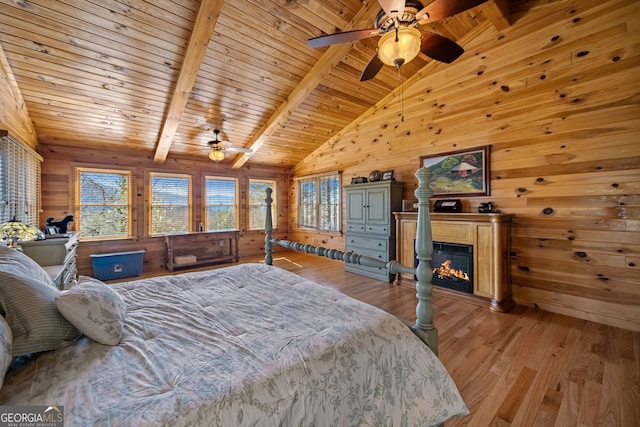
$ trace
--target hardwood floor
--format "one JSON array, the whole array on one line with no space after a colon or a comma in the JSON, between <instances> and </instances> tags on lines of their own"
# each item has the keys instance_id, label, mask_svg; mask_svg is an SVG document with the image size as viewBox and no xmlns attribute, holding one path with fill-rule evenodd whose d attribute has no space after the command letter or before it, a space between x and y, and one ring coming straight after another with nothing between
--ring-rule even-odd
<instances>
[{"instance_id":1,"label":"hardwood floor","mask_svg":"<svg viewBox=\"0 0 640 427\"><path fill-rule=\"evenodd\" d=\"M448 421L444 426L618 426L623 427L640 426L640 333L519 306L506 313L495 313L481 306L436 290L434 296L435 324L439 331L439 356L453 377L472 415ZM344 272L341 262L289 251L278 251L274 256L274 265L293 272L409 320L415 320L415 290L408 286L399 286ZM242 262L260 261L247 259Z\"/></svg>"}]
</instances>

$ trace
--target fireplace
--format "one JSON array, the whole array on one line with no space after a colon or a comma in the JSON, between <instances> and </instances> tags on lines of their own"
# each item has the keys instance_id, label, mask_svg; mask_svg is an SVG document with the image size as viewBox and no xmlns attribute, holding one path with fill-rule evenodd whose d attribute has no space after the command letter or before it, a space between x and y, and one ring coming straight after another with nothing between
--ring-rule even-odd
<instances>
[{"instance_id":1,"label":"fireplace","mask_svg":"<svg viewBox=\"0 0 640 427\"><path fill-rule=\"evenodd\" d=\"M473 294L473 289L474 285L473 278L473 245L457 244L434 241L431 265L433 271L432 284L454 290ZM417 257L415 261L417 267Z\"/></svg>"},{"instance_id":2,"label":"fireplace","mask_svg":"<svg viewBox=\"0 0 640 427\"><path fill-rule=\"evenodd\" d=\"M506 312L515 304L512 297L510 267L510 231L513 216L509 214L441 213L430 213L431 236L433 241L459 245L470 245L472 249L466 249L469 260L469 273L471 286L466 288L473 294L463 293L472 298L482 305L487 300L490 309L499 312ZM396 219L396 232L397 240L396 259L404 265L413 265L415 257L415 237L418 230L417 212L394 212ZM395 283L401 285L404 279L411 281L415 280L412 274L398 274ZM460 269L453 264L460 261L452 259L453 268ZM436 256L441 248L435 245ZM414 286L414 283L406 283L407 286ZM456 257L461 254L455 249ZM436 277L433 283L438 283Z\"/></svg>"}]
</instances>

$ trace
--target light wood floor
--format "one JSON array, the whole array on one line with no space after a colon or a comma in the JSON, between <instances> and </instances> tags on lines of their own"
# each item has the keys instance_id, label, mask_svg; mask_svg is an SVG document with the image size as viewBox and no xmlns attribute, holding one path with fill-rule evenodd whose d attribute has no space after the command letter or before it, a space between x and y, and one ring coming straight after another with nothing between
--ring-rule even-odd
<instances>
[{"instance_id":1,"label":"light wood floor","mask_svg":"<svg viewBox=\"0 0 640 427\"><path fill-rule=\"evenodd\" d=\"M494 313L484 307L436 290L434 294L435 324L439 331L439 356L451 374L471 412L469 416L448 421L446 427L465 425L474 426L614 426L625 427L640 426L640 333L519 306L506 313ZM415 320L415 290L408 286L399 286L344 272L341 262L288 251L277 251L274 265L294 272L311 280L337 289L351 296L409 320ZM247 259L242 262L258 261Z\"/></svg>"}]
</instances>

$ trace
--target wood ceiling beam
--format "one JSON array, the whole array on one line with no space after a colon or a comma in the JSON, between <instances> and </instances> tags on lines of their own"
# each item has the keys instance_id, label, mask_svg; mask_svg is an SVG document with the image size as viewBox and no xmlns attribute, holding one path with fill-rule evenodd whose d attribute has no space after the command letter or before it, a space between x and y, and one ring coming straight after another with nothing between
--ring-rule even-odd
<instances>
[{"instance_id":1,"label":"wood ceiling beam","mask_svg":"<svg viewBox=\"0 0 640 427\"><path fill-rule=\"evenodd\" d=\"M511 25L510 18L511 18L510 9L510 0L491 0L486 3L486 6L484 10L487 17L493 25L498 31L505 29Z\"/></svg>"},{"instance_id":2,"label":"wood ceiling beam","mask_svg":"<svg viewBox=\"0 0 640 427\"><path fill-rule=\"evenodd\" d=\"M327 50L289 95L285 101L279 106L265 123L256 133L250 141L248 148L252 149L254 153L263 145L265 139L285 123L290 113L298 107L315 89L325 76L331 72L332 68L342 60L352 47L353 43L345 43L328 47ZM380 9L380 5L377 0L367 0L353 19L343 31L347 31L372 27L373 20ZM234 169L241 168L252 154L242 154L237 156L232 165Z\"/></svg>"},{"instance_id":3,"label":"wood ceiling beam","mask_svg":"<svg viewBox=\"0 0 640 427\"><path fill-rule=\"evenodd\" d=\"M182 66L164 123L155 149L154 161L161 163L165 161L186 106L204 57L215 26L224 3L222 0L202 0L194 25Z\"/></svg>"}]
</instances>

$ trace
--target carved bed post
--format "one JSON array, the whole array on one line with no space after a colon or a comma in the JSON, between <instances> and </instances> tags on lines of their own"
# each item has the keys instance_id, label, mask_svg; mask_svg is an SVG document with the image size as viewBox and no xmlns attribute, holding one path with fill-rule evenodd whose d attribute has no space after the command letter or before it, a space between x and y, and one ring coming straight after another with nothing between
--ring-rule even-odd
<instances>
[{"instance_id":1,"label":"carved bed post","mask_svg":"<svg viewBox=\"0 0 640 427\"><path fill-rule=\"evenodd\" d=\"M272 189L267 187L265 201L266 205L265 228L265 264L272 265L273 261L272 254L272 233L273 229L272 220L272 209L271 209L273 200L271 196L272 194Z\"/></svg>"},{"instance_id":2,"label":"carved bed post","mask_svg":"<svg viewBox=\"0 0 640 427\"><path fill-rule=\"evenodd\" d=\"M416 271L417 282L416 287L418 301L416 309L416 322L412 329L432 350L437 355L438 353L438 333L433 323L433 311L431 302L432 296L432 269L430 263L432 256L433 248L429 208L429 200L433 193L428 186L432 173L428 168L421 167L416 173L418 181L418 187L414 193L418 200L418 212L416 238L415 246L416 256L419 262Z\"/></svg>"}]
</instances>

